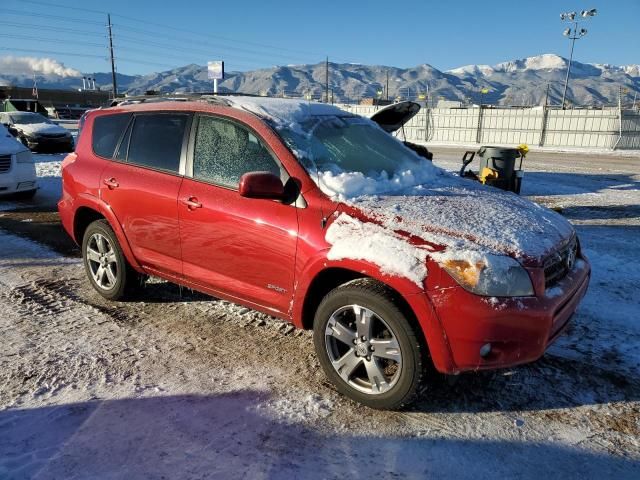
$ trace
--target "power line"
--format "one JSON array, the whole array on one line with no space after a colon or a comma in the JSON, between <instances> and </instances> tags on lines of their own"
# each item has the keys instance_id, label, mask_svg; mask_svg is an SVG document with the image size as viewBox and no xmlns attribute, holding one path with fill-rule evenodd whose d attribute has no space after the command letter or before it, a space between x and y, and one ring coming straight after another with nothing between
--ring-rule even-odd
<instances>
[{"instance_id":1,"label":"power line","mask_svg":"<svg viewBox=\"0 0 640 480\"><path fill-rule=\"evenodd\" d=\"M24 16L51 19L64 22L71 23L73 22L88 23L95 25L104 26L105 24L104 22L94 21L89 20L80 18L74 18L66 16L62 16L30 12L26 12L18 10L8 9L3 9L3 14L6 14L14 16Z\"/></svg>"},{"instance_id":2,"label":"power line","mask_svg":"<svg viewBox=\"0 0 640 480\"><path fill-rule=\"evenodd\" d=\"M171 25L153 22L146 19L140 19L117 13L112 13L113 17L162 28L162 32L154 32L147 30L152 35L161 35L166 39L166 29L170 29L174 31L202 38L206 38L222 40L239 44L243 44L255 47L264 50L271 50L301 54L307 58L310 56L320 57L325 55L321 53L300 50L237 39L211 34L206 34L176 27ZM55 3L36 0L22 0L22 3L29 3L51 7L84 11L97 14L107 15L110 12L83 8L72 7ZM126 25L116 24L119 28L136 29L132 27ZM331 56L340 61L350 62L351 61L339 57ZM238 47L228 47L231 48L240 48ZM288 56L284 58L293 58Z\"/></svg>"},{"instance_id":3,"label":"power line","mask_svg":"<svg viewBox=\"0 0 640 480\"><path fill-rule=\"evenodd\" d=\"M81 36L105 36L103 32L92 31L84 30L78 30L74 28L67 28L56 26L45 25L37 24L31 24L12 22L7 22L0 20L0 25L4 25L9 27L26 28L36 28L49 31L70 33L71 34Z\"/></svg>"},{"instance_id":4,"label":"power line","mask_svg":"<svg viewBox=\"0 0 640 480\"><path fill-rule=\"evenodd\" d=\"M89 58L97 58L106 59L106 55L84 54L77 53L71 52L66 52L46 50L32 49L18 48L14 48L0 47L0 50L7 51L16 51L20 52L41 54L58 55L71 56Z\"/></svg>"},{"instance_id":5,"label":"power line","mask_svg":"<svg viewBox=\"0 0 640 480\"><path fill-rule=\"evenodd\" d=\"M0 37L17 39L26 40L41 41L49 43L60 43L64 44L73 43L66 40L62 40L43 37L32 36L28 35L14 34L10 34L0 33ZM104 44L85 42L82 43L83 46L97 47L104 48L105 46Z\"/></svg>"}]
</instances>

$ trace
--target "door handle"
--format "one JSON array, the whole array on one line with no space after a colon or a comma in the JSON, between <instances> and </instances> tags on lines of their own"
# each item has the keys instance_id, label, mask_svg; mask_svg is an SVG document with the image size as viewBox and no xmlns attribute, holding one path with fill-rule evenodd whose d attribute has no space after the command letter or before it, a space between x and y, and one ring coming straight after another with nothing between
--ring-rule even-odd
<instances>
[{"instance_id":1,"label":"door handle","mask_svg":"<svg viewBox=\"0 0 640 480\"><path fill-rule=\"evenodd\" d=\"M112 177L113 178L104 179L103 182L109 189L114 189L120 186L116 179Z\"/></svg>"},{"instance_id":2,"label":"door handle","mask_svg":"<svg viewBox=\"0 0 640 480\"><path fill-rule=\"evenodd\" d=\"M198 201L196 197L192 196L181 200L181 202L185 205L186 205L189 210L194 210L198 208L202 208L202 204Z\"/></svg>"}]
</instances>

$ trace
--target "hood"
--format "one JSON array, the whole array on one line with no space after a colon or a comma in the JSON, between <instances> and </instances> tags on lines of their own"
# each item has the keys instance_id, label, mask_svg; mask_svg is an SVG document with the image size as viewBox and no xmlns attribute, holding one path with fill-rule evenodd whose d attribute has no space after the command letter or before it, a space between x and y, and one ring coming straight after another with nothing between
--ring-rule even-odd
<instances>
[{"instance_id":1,"label":"hood","mask_svg":"<svg viewBox=\"0 0 640 480\"><path fill-rule=\"evenodd\" d=\"M370 119L375 122L388 133L393 133L399 129L418 113L421 107L417 102L405 101L390 105L376 112Z\"/></svg>"},{"instance_id":2,"label":"hood","mask_svg":"<svg viewBox=\"0 0 640 480\"><path fill-rule=\"evenodd\" d=\"M28 150L28 148L14 138L3 125L0 125L0 155L13 154L26 150Z\"/></svg>"},{"instance_id":3,"label":"hood","mask_svg":"<svg viewBox=\"0 0 640 480\"><path fill-rule=\"evenodd\" d=\"M350 200L348 206L388 229L422 240L440 250L443 246L446 253L457 254L471 253L509 255L528 265L539 265L547 255L556 250L574 236L574 230L571 224L557 213L509 192L474 184L467 180L450 178L447 186L436 186L422 185L414 188L410 195L379 195L365 196Z\"/></svg>"},{"instance_id":4,"label":"hood","mask_svg":"<svg viewBox=\"0 0 640 480\"><path fill-rule=\"evenodd\" d=\"M68 130L58 125L54 124L42 123L36 124L16 124L15 128L20 130L25 134L29 135L48 134L59 134L68 132Z\"/></svg>"}]
</instances>

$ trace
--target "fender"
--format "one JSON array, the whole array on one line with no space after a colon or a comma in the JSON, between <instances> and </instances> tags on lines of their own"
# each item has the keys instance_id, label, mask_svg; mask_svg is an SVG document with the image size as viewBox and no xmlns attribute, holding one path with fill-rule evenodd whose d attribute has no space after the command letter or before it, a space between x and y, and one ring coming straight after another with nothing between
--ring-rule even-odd
<instances>
[{"instance_id":1,"label":"fender","mask_svg":"<svg viewBox=\"0 0 640 480\"><path fill-rule=\"evenodd\" d=\"M425 290L419 287L412 281L404 277L383 274L377 266L365 261L352 259L328 260L326 257L328 249L319 252L310 259L296 277L304 280L296 285L292 307L292 319L295 326L302 329L302 319L304 302L310 286L313 281L322 271L334 267L353 271L374 279L392 288L402 296L412 310L417 319L428 346L435 367L440 372L453 373L456 369L447 337L435 310Z\"/></svg>"},{"instance_id":2,"label":"fender","mask_svg":"<svg viewBox=\"0 0 640 480\"><path fill-rule=\"evenodd\" d=\"M138 272L144 273L142 268L134 256L131 248L124 232L115 214L109 205L101 199L93 195L85 193L80 193L76 198L74 202L74 216L72 228L75 228L75 216L79 208L86 207L94 210L101 214L108 222L116 235L118 241L125 257L129 264ZM72 238L76 239L76 233L74 230Z\"/></svg>"}]
</instances>

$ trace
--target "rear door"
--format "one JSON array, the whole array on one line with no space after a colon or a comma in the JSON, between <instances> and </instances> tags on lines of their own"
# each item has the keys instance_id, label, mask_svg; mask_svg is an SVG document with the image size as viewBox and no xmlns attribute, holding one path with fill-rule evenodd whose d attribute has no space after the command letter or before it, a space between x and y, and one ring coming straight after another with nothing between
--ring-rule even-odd
<instances>
[{"instance_id":1,"label":"rear door","mask_svg":"<svg viewBox=\"0 0 640 480\"><path fill-rule=\"evenodd\" d=\"M113 159L102 172L100 193L103 200L109 204L123 229L136 258L143 267L151 273L158 273L178 278L182 276L182 264L177 205L178 194L183 177L186 155L186 141L192 116L182 112L154 112L134 115L126 132L120 142Z\"/></svg>"},{"instance_id":2,"label":"rear door","mask_svg":"<svg viewBox=\"0 0 640 480\"><path fill-rule=\"evenodd\" d=\"M180 190L178 204L183 257L183 271L187 280L228 296L287 315L293 292L294 270L298 228L297 207L272 200L243 198L238 194L239 178L245 173L253 171L269 171L286 179L287 175L275 156L257 134L242 124L220 117L199 114L194 123L189 167Z\"/></svg>"}]
</instances>

